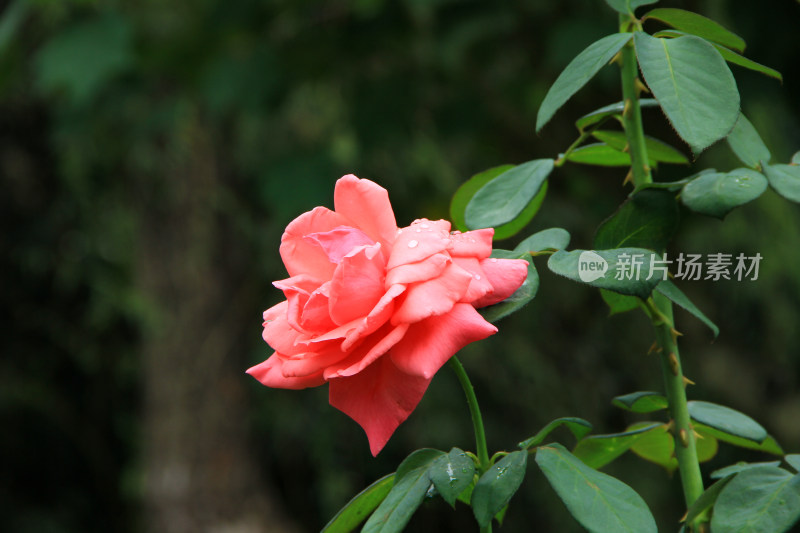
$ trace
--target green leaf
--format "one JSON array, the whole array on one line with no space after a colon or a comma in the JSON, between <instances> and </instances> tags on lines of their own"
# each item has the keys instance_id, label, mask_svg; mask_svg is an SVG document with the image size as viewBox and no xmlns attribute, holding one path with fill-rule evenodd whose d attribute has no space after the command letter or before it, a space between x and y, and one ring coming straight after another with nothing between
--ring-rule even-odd
<instances>
[{"instance_id":1,"label":"green leaf","mask_svg":"<svg viewBox=\"0 0 800 533\"><path fill-rule=\"evenodd\" d=\"M631 38L631 33L617 33L605 37L591 44L573 59L558 77L547 93L538 111L536 125L536 130L539 131L550 119L558 109L589 81L602 67L606 65Z\"/></svg>"},{"instance_id":2,"label":"green leaf","mask_svg":"<svg viewBox=\"0 0 800 533\"><path fill-rule=\"evenodd\" d=\"M457 498L472 482L475 472L475 466L473 460L462 450L454 447L448 454L439 457L429 466L429 476L439 494L453 507Z\"/></svg>"},{"instance_id":3,"label":"green leaf","mask_svg":"<svg viewBox=\"0 0 800 533\"><path fill-rule=\"evenodd\" d=\"M677 149L659 140L649 136L645 136L645 142L649 161L651 165L660 162L682 164L689 164L688 158ZM622 152L627 146L628 142L624 132L613 130L598 130L591 133L595 138Z\"/></svg>"},{"instance_id":4,"label":"green leaf","mask_svg":"<svg viewBox=\"0 0 800 533\"><path fill-rule=\"evenodd\" d=\"M577 521L592 533L648 533L658 531L654 519L643 499L631 487L616 479L587 466L561 446L555 444L537 449L536 461L551 485Z\"/></svg>"},{"instance_id":5,"label":"green leaf","mask_svg":"<svg viewBox=\"0 0 800 533\"><path fill-rule=\"evenodd\" d=\"M644 433L631 445L630 450L643 459L661 466L671 473L676 469L678 465L674 453L674 437L669 431L668 426L664 424L660 427ZM650 423L645 422L640 425L635 424L629 427L628 431L636 429Z\"/></svg>"},{"instance_id":6,"label":"green leaf","mask_svg":"<svg viewBox=\"0 0 800 533\"><path fill-rule=\"evenodd\" d=\"M783 455L783 451L773 437L769 436L761 443L751 440L739 437L716 429L698 422L696 422L693 426L696 431L703 437L713 437L721 441L740 447L764 452L776 455Z\"/></svg>"},{"instance_id":7,"label":"green leaf","mask_svg":"<svg viewBox=\"0 0 800 533\"><path fill-rule=\"evenodd\" d=\"M713 479L721 479L740 472L747 469L768 466L778 467L780 465L780 461L750 463L741 461L737 463L714 471L709 475Z\"/></svg>"},{"instance_id":8,"label":"green leaf","mask_svg":"<svg viewBox=\"0 0 800 533\"><path fill-rule=\"evenodd\" d=\"M509 506L507 503L495 516L494 518L498 523L501 527L502 525Z\"/></svg>"},{"instance_id":9,"label":"green leaf","mask_svg":"<svg viewBox=\"0 0 800 533\"><path fill-rule=\"evenodd\" d=\"M742 471L722 489L715 505L710 528L716 533L780 533L788 531L800 518L800 474L793 475L787 471L777 467L763 466Z\"/></svg>"},{"instance_id":10,"label":"green leaf","mask_svg":"<svg viewBox=\"0 0 800 533\"><path fill-rule=\"evenodd\" d=\"M446 455L444 451L428 448L423 448L414 451L401 462L396 471L395 485L410 472L421 467L427 467L440 457Z\"/></svg>"},{"instance_id":11,"label":"green leaf","mask_svg":"<svg viewBox=\"0 0 800 533\"><path fill-rule=\"evenodd\" d=\"M700 176L686 185L682 190L681 199L684 205L696 212L722 219L734 208L755 200L767 189L767 179L760 173L750 169L741 168L725 173L710 173Z\"/></svg>"},{"instance_id":12,"label":"green leaf","mask_svg":"<svg viewBox=\"0 0 800 533\"><path fill-rule=\"evenodd\" d=\"M671 473L679 466L675 455L675 438L669 430L667 425L662 425L661 429L655 429L642 434L631 446L631 451L644 459L659 465ZM699 462L706 462L715 456L718 450L718 441L714 438L710 436L696 439L696 449ZM645 426L648 422L644 422L628 427L629 431Z\"/></svg>"},{"instance_id":13,"label":"green leaf","mask_svg":"<svg viewBox=\"0 0 800 533\"><path fill-rule=\"evenodd\" d=\"M464 212L467 205L477 191L490 181L508 170L514 168L514 165L507 164L493 167L474 175L460 186L456 191L452 198L450 206L450 218L457 229L461 231L467 231L469 230L464 219Z\"/></svg>"},{"instance_id":14,"label":"green leaf","mask_svg":"<svg viewBox=\"0 0 800 533\"><path fill-rule=\"evenodd\" d=\"M596 124L610 117L615 117L620 118L624 108L624 102L618 102L600 108L585 115L578 119L575 124L579 131L583 132L586 127ZM642 98L639 102L641 108L654 107L658 107L658 102L654 99L646 98Z\"/></svg>"},{"instance_id":15,"label":"green leaf","mask_svg":"<svg viewBox=\"0 0 800 533\"><path fill-rule=\"evenodd\" d=\"M727 142L733 151L742 163L753 169L760 170L762 161L769 162L771 155L769 150L751 123L741 112L733 129L726 139Z\"/></svg>"},{"instance_id":16,"label":"green leaf","mask_svg":"<svg viewBox=\"0 0 800 533\"><path fill-rule=\"evenodd\" d=\"M395 478L396 482L386 497L370 517L362 529L362 533L396 533L402 531L424 499L431 485L431 481L428 472L428 465L408 471L402 478Z\"/></svg>"},{"instance_id":17,"label":"green leaf","mask_svg":"<svg viewBox=\"0 0 800 533\"><path fill-rule=\"evenodd\" d=\"M677 229L679 218L679 210L674 194L664 190L654 189L644 189L626 200L615 213L601 224L596 233L594 243L595 249L609 249L627 247L635 247L651 249L658 251L664 250Z\"/></svg>"},{"instance_id":18,"label":"green leaf","mask_svg":"<svg viewBox=\"0 0 800 533\"><path fill-rule=\"evenodd\" d=\"M800 166L796 165L788 165L779 164L775 165L765 165L763 169L770 186L783 197L794 202L800 202Z\"/></svg>"},{"instance_id":19,"label":"green leaf","mask_svg":"<svg viewBox=\"0 0 800 533\"><path fill-rule=\"evenodd\" d=\"M712 508L716 501L721 491L731 480L734 476L729 476L715 483L705 490L691 506L688 510L683 522L687 523L691 523L699 516L706 511Z\"/></svg>"},{"instance_id":20,"label":"green leaf","mask_svg":"<svg viewBox=\"0 0 800 533\"><path fill-rule=\"evenodd\" d=\"M602 298L609 307L609 316L630 311L639 307L640 300L638 298L621 294L603 289L600 289L600 293Z\"/></svg>"},{"instance_id":21,"label":"green leaf","mask_svg":"<svg viewBox=\"0 0 800 533\"><path fill-rule=\"evenodd\" d=\"M590 467L595 468L601 468L621 455L626 451L640 438L646 433L660 428L664 424L656 423L648 423L650 424L633 430L620 433L589 436L579 441L572 453Z\"/></svg>"},{"instance_id":22,"label":"green leaf","mask_svg":"<svg viewBox=\"0 0 800 533\"><path fill-rule=\"evenodd\" d=\"M544 250L553 249L557 250L566 248L570 241L570 233L561 228L549 228L535 233L525 239L518 245L514 249L515 252L540 252Z\"/></svg>"},{"instance_id":23,"label":"green leaf","mask_svg":"<svg viewBox=\"0 0 800 533\"><path fill-rule=\"evenodd\" d=\"M503 165L489 169L474 176L459 187L452 199L450 207L451 220L456 228L461 231L469 231L464 218L466 206L478 190L490 181L506 171L515 168L514 165ZM516 218L510 222L495 227L494 240L500 240L511 237L520 231L535 215L541 206L547 191L547 182L545 181L539 191Z\"/></svg>"},{"instance_id":24,"label":"green leaf","mask_svg":"<svg viewBox=\"0 0 800 533\"><path fill-rule=\"evenodd\" d=\"M688 406L690 417L696 421L725 433L759 443L763 442L768 436L766 430L754 420L746 415L731 408L708 402L700 401L689 401Z\"/></svg>"},{"instance_id":25,"label":"green leaf","mask_svg":"<svg viewBox=\"0 0 800 533\"><path fill-rule=\"evenodd\" d=\"M692 36L683 36L673 39L654 38L642 32L637 32L634 37L638 61L646 82L669 120L681 138L685 140L696 154L727 135L733 127L738 117L740 100L736 83L726 63L714 47L702 39Z\"/></svg>"},{"instance_id":26,"label":"green leaf","mask_svg":"<svg viewBox=\"0 0 800 533\"><path fill-rule=\"evenodd\" d=\"M612 401L612 404L620 408L637 413L648 413L660 410L666 409L668 405L667 399L662 395L658 393L650 391L641 391L615 397Z\"/></svg>"},{"instance_id":27,"label":"green leaf","mask_svg":"<svg viewBox=\"0 0 800 533\"><path fill-rule=\"evenodd\" d=\"M791 163L793 165L800 165L800 151L798 151L792 156Z\"/></svg>"},{"instance_id":28,"label":"green leaf","mask_svg":"<svg viewBox=\"0 0 800 533\"><path fill-rule=\"evenodd\" d=\"M625 167L630 166L631 162L629 153L622 152L604 143L595 143L582 146L569 152L566 156L567 160L574 163L598 165L599 166L616 166Z\"/></svg>"},{"instance_id":29,"label":"green leaf","mask_svg":"<svg viewBox=\"0 0 800 533\"><path fill-rule=\"evenodd\" d=\"M466 505L470 506L471 497L474 487L478 480L477 474L475 474L472 479L469 485L459 494L458 499L460 501Z\"/></svg>"},{"instance_id":30,"label":"green leaf","mask_svg":"<svg viewBox=\"0 0 800 533\"><path fill-rule=\"evenodd\" d=\"M776 79L783 82L783 78L780 72L771 68L751 60L723 46L712 42L714 47L726 61L737 65L760 73ZM673 38L685 35L687 33L673 30L666 30L655 33L653 37L666 37Z\"/></svg>"},{"instance_id":31,"label":"green leaf","mask_svg":"<svg viewBox=\"0 0 800 533\"><path fill-rule=\"evenodd\" d=\"M473 229L502 226L516 219L525 209L537 195L553 168L554 161L550 159L538 159L511 168L493 178L480 188L469 201L466 206L464 214L467 227Z\"/></svg>"},{"instance_id":32,"label":"green leaf","mask_svg":"<svg viewBox=\"0 0 800 533\"><path fill-rule=\"evenodd\" d=\"M635 9L641 6L655 3L659 0L606 0L606 3L613 9L623 14L633 13Z\"/></svg>"},{"instance_id":33,"label":"green leaf","mask_svg":"<svg viewBox=\"0 0 800 533\"><path fill-rule=\"evenodd\" d=\"M789 454L784 457L784 459L796 472L800 472L800 454Z\"/></svg>"},{"instance_id":34,"label":"green leaf","mask_svg":"<svg viewBox=\"0 0 800 533\"><path fill-rule=\"evenodd\" d=\"M490 306L479 309L479 313L489 322L494 323L508 315L519 310L533 299L538 291L540 281L538 273L533 263L531 255L527 253L495 249L492 252L492 258L520 259L524 259L528 261L528 271L526 279L520 287L510 296L501 302Z\"/></svg>"},{"instance_id":35,"label":"green leaf","mask_svg":"<svg viewBox=\"0 0 800 533\"><path fill-rule=\"evenodd\" d=\"M487 527L494 516L499 513L517 491L526 473L528 451L516 451L510 453L492 466L481 476L472 493L471 504L476 518L481 527Z\"/></svg>"},{"instance_id":36,"label":"green leaf","mask_svg":"<svg viewBox=\"0 0 800 533\"><path fill-rule=\"evenodd\" d=\"M691 301L671 280L664 280L656 286L656 290L665 296L671 301L681 307L700 320L711 330L715 338L719 335L719 328L703 313Z\"/></svg>"},{"instance_id":37,"label":"green leaf","mask_svg":"<svg viewBox=\"0 0 800 533\"><path fill-rule=\"evenodd\" d=\"M390 491L394 483L395 474L388 474L373 483L358 494L347 503L331 520L322 530L322 533L346 533L354 530L384 499Z\"/></svg>"},{"instance_id":38,"label":"green leaf","mask_svg":"<svg viewBox=\"0 0 800 533\"><path fill-rule=\"evenodd\" d=\"M642 20L653 19L658 20L676 29L722 45L728 48L742 52L746 45L743 39L711 19L692 12L673 8L658 8L646 13Z\"/></svg>"},{"instance_id":39,"label":"green leaf","mask_svg":"<svg viewBox=\"0 0 800 533\"><path fill-rule=\"evenodd\" d=\"M585 436L592 430L592 424L583 419L571 417L563 417L550 422L534 436L520 443L519 446L522 449L527 449L541 444L547 436L560 426L565 426L570 430L577 440L581 440Z\"/></svg>"},{"instance_id":40,"label":"green leaf","mask_svg":"<svg viewBox=\"0 0 800 533\"><path fill-rule=\"evenodd\" d=\"M726 61L750 70L755 71L783 82L782 74L778 71L749 59L726 48L712 43L719 53Z\"/></svg>"},{"instance_id":41,"label":"green leaf","mask_svg":"<svg viewBox=\"0 0 800 533\"><path fill-rule=\"evenodd\" d=\"M659 255L641 248L618 248L620 249L589 251L585 250L557 251L548 259L548 267L554 273L575 281L622 294L647 298L662 278L657 274L648 279L652 262L661 260Z\"/></svg>"}]
</instances>

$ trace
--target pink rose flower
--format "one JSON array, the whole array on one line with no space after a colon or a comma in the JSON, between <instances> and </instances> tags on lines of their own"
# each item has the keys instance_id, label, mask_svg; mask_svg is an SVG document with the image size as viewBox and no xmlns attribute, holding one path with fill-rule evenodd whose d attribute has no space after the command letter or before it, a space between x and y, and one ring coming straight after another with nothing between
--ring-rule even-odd
<instances>
[{"instance_id":1,"label":"pink rose flower","mask_svg":"<svg viewBox=\"0 0 800 533\"><path fill-rule=\"evenodd\" d=\"M329 403L354 419L366 431L373 456L378 454L398 426L413 412L438 369L462 347L497 332L496 327L482 318L475 308L499 302L511 295L527 278L527 261L490 258L493 229L451 233L449 221L418 220L402 230L397 227L387 191L375 183L348 175L337 181L334 196L335 212L320 206L290 222L281 239L280 254L290 277L273 284L285 293L286 300L265 311L263 338L275 351L271 357L246 371L268 387L299 389L329 383Z\"/></svg>"}]
</instances>

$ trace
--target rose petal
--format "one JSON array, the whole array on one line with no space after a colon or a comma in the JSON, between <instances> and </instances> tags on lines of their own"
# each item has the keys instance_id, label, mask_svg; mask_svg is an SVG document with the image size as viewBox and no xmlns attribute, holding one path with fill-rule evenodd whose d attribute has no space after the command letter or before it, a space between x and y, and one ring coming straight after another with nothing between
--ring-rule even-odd
<instances>
[{"instance_id":1,"label":"rose petal","mask_svg":"<svg viewBox=\"0 0 800 533\"><path fill-rule=\"evenodd\" d=\"M376 305L365 318L361 319L356 327L348 331L345 340L342 344L342 350L350 350L359 341L366 336L371 334L388 321L389 321L394 311L394 300L403 293L407 288L403 285L394 285L389 288Z\"/></svg>"},{"instance_id":2,"label":"rose petal","mask_svg":"<svg viewBox=\"0 0 800 533\"><path fill-rule=\"evenodd\" d=\"M472 277L470 273L456 265L451 263L445 269L440 276L431 280L408 286L406 297L391 318L392 324L407 323L413 323L432 316L441 315L450 311L455 303L462 299L468 288Z\"/></svg>"},{"instance_id":3,"label":"rose petal","mask_svg":"<svg viewBox=\"0 0 800 533\"><path fill-rule=\"evenodd\" d=\"M451 260L448 254L441 253L437 253L418 262L400 265L388 271L385 283L387 287L397 284L410 284L428 280L439 275Z\"/></svg>"},{"instance_id":4,"label":"rose petal","mask_svg":"<svg viewBox=\"0 0 800 533\"><path fill-rule=\"evenodd\" d=\"M326 282L313 292L312 292L304 306L300 319L300 325L304 331L312 333L320 333L328 331L338 326L332 320L329 312L330 288L330 282Z\"/></svg>"},{"instance_id":5,"label":"rose petal","mask_svg":"<svg viewBox=\"0 0 800 533\"><path fill-rule=\"evenodd\" d=\"M285 377L281 371L283 362L277 354L273 354L270 358L263 362L248 369L246 372L252 376L264 385L268 387L290 389L300 389L322 385L325 381L322 377L321 373L300 377Z\"/></svg>"},{"instance_id":6,"label":"rose petal","mask_svg":"<svg viewBox=\"0 0 800 533\"><path fill-rule=\"evenodd\" d=\"M401 229L398 233L386 268L392 269L401 265L419 262L435 254L446 251L451 246L449 231L450 223L444 220L434 221L420 220L408 227Z\"/></svg>"},{"instance_id":7,"label":"rose petal","mask_svg":"<svg viewBox=\"0 0 800 533\"><path fill-rule=\"evenodd\" d=\"M405 334L408 328L408 324L403 324L393 327L387 324L374 333L350 352L347 358L326 368L323 375L326 380L338 377L353 375L360 372L378 358L388 352Z\"/></svg>"},{"instance_id":8,"label":"rose petal","mask_svg":"<svg viewBox=\"0 0 800 533\"><path fill-rule=\"evenodd\" d=\"M375 241L381 242L384 246L386 251L390 250L395 238L397 226L391 204L386 190L370 180L360 179L353 175L346 175L338 180L335 187L334 196L335 211L345 217Z\"/></svg>"},{"instance_id":9,"label":"rose petal","mask_svg":"<svg viewBox=\"0 0 800 533\"><path fill-rule=\"evenodd\" d=\"M284 377L302 377L320 374L329 366L339 362L348 357L348 353L340 349L340 347L334 344L320 346L317 350L305 353L300 357L294 357L290 359L282 358L282 363L281 372Z\"/></svg>"},{"instance_id":10,"label":"rose petal","mask_svg":"<svg viewBox=\"0 0 800 533\"><path fill-rule=\"evenodd\" d=\"M399 425L408 418L423 396L431 380L406 374L398 370L388 357L382 357L358 374L348 377L334 379L330 380L329 401L332 406L342 411L358 423L365 431L369 441L371 453L375 456L379 453Z\"/></svg>"},{"instance_id":11,"label":"rose petal","mask_svg":"<svg viewBox=\"0 0 800 533\"><path fill-rule=\"evenodd\" d=\"M472 277L465 295L461 298L460 302L471 303L481 298L494 290L492 285L487 278L481 267L478 259L470 257L454 257L452 262L470 273Z\"/></svg>"},{"instance_id":12,"label":"rose petal","mask_svg":"<svg viewBox=\"0 0 800 533\"><path fill-rule=\"evenodd\" d=\"M298 348L296 343L303 335L301 332L291 327L287 319L287 313L289 305L287 301L283 301L278 304L263 312L264 319L262 337L273 349L284 354L293 354L301 351L305 351L305 348Z\"/></svg>"},{"instance_id":13,"label":"rose petal","mask_svg":"<svg viewBox=\"0 0 800 533\"><path fill-rule=\"evenodd\" d=\"M356 228L345 226L340 226L329 231L313 233L305 236L304 240L323 249L330 262L338 264L342 258L356 248L364 246L374 245L375 241L368 236L362 231Z\"/></svg>"},{"instance_id":14,"label":"rose petal","mask_svg":"<svg viewBox=\"0 0 800 533\"><path fill-rule=\"evenodd\" d=\"M380 251L380 243L372 246L360 247L342 258L334 273L330 288L329 312L332 320L338 325L345 324L355 319L368 315L384 294L385 261Z\"/></svg>"},{"instance_id":15,"label":"rose petal","mask_svg":"<svg viewBox=\"0 0 800 533\"><path fill-rule=\"evenodd\" d=\"M316 208L299 216L288 225L281 239L280 254L290 276L296 276L300 274L307 274L317 279L326 280L330 279L336 266L329 259L323 248L305 239L305 236L314 233L326 232L348 224L348 220L343 216L323 207Z\"/></svg>"},{"instance_id":16,"label":"rose petal","mask_svg":"<svg viewBox=\"0 0 800 533\"><path fill-rule=\"evenodd\" d=\"M273 286L281 290L287 299L288 303L288 308L286 317L292 327L298 330L303 330L301 324L303 311L308 300L312 292L320 286L320 282L314 278L305 274L301 274L290 278L273 282Z\"/></svg>"},{"instance_id":17,"label":"rose petal","mask_svg":"<svg viewBox=\"0 0 800 533\"><path fill-rule=\"evenodd\" d=\"M451 242L450 255L456 257L471 257L479 259L484 259L490 256L492 249L492 239L494 232L494 228L487 228L461 233L455 233L451 235Z\"/></svg>"},{"instance_id":18,"label":"rose petal","mask_svg":"<svg viewBox=\"0 0 800 533\"><path fill-rule=\"evenodd\" d=\"M476 301L472 303L477 308L501 302L513 294L523 283L527 276L528 261L521 259L496 259L493 258L481 260L481 267L494 290L490 293Z\"/></svg>"},{"instance_id":19,"label":"rose petal","mask_svg":"<svg viewBox=\"0 0 800 533\"><path fill-rule=\"evenodd\" d=\"M488 322L469 304L457 303L449 313L441 316L432 317L412 325L400 341L390 350L390 356L395 365L405 373L431 379L443 364L459 350L471 342L483 339L497 332L497 328Z\"/></svg>"}]
</instances>

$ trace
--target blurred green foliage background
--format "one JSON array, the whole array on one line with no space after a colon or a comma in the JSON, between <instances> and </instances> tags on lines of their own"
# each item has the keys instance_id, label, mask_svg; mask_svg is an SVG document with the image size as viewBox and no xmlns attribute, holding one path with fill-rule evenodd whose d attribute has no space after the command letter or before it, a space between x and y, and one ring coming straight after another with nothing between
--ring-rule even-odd
<instances>
[{"instance_id":1,"label":"blurred green foliage background","mask_svg":"<svg viewBox=\"0 0 800 533\"><path fill-rule=\"evenodd\" d=\"M595 39L616 30L616 15L600 0L486 2L475 0L108 0L10 0L0 10L0 246L2 350L0 373L0 530L9 532L178 531L317 531L345 501L419 447L473 447L468 412L453 374L440 372L419 407L375 460L359 427L327 404L326 388L298 392L264 389L243 372L271 353L260 337L260 312L282 298L269 283L286 276L277 254L281 231L292 218L317 205L332 205L333 183L346 172L371 179L388 188L401 227L417 217L447 218L449 198L461 182L486 167L555 155L574 140L574 118L621 98L616 67L607 68L559 112L539 137L533 132L535 113L549 86L572 57ZM680 312L686 373L697 383L689 397L731 405L759 419L787 450L800 451L800 209L769 192L721 222L685 213L674 251L762 254L760 278L754 282L686 282L683 288L723 331L714 343L699 322ZM540 259L541 293L526 309L500 323L501 334L464 350L463 358L482 402L491 449L510 449L558 415L587 417L601 433L617 431L636 420L609 406L613 395L660 387L658 364L647 352L652 336L646 320L632 313L609 318L598 293L555 278ZM775 162L786 162L800 146L800 4L787 0L679 0L662 6L688 8L715 18L745 38L749 57L783 72L783 84L734 67L745 111L771 148ZM574 247L590 247L593 230L625 199L624 171L570 166L552 176L548 198L526 234L555 224L571 231ZM513 502L502 531L580 531L534 467ZM606 469L639 490L667 530L677 530L682 511L679 483L654 466L627 455ZM474 531L469 509L434 502L424 508L408 528L412 531ZM724 142L699 157L699 166L738 167ZM651 111L645 117L647 131L679 144L663 117ZM704 472L740 459L766 459L724 447ZM681 178L690 170L662 168L656 179Z\"/></svg>"}]
</instances>

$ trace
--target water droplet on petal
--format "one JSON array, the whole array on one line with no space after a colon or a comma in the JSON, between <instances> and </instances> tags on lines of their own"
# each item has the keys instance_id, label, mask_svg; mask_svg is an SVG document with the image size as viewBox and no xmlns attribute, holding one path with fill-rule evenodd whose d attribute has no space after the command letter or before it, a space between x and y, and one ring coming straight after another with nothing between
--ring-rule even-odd
<instances>
[{"instance_id":1,"label":"water droplet on petal","mask_svg":"<svg viewBox=\"0 0 800 533\"><path fill-rule=\"evenodd\" d=\"M490 258L490 262L495 263L497 262L497 258Z\"/></svg>"},{"instance_id":2,"label":"water droplet on petal","mask_svg":"<svg viewBox=\"0 0 800 533\"><path fill-rule=\"evenodd\" d=\"M476 274L473 276L475 280L481 280L481 276L477 274Z\"/></svg>"},{"instance_id":3,"label":"water droplet on petal","mask_svg":"<svg viewBox=\"0 0 800 533\"><path fill-rule=\"evenodd\" d=\"M409 240L408 247L411 248L415 248L420 243L416 240L411 240L410 242Z\"/></svg>"},{"instance_id":4,"label":"water droplet on petal","mask_svg":"<svg viewBox=\"0 0 800 533\"><path fill-rule=\"evenodd\" d=\"M422 227L420 228L427 229L431 227L427 224L423 223L419 226Z\"/></svg>"}]
</instances>

